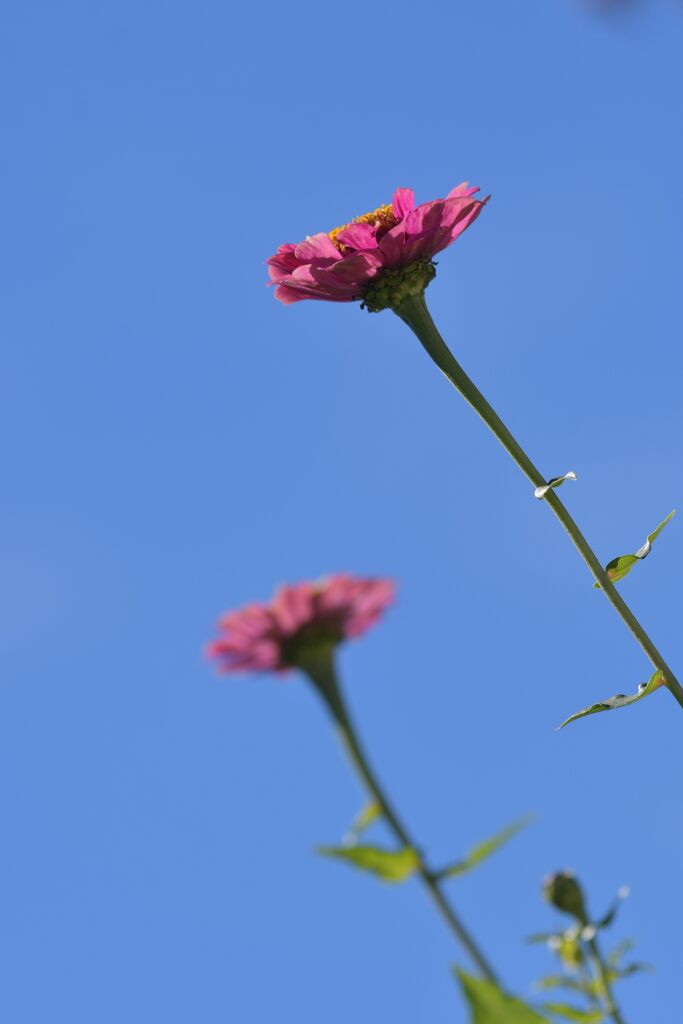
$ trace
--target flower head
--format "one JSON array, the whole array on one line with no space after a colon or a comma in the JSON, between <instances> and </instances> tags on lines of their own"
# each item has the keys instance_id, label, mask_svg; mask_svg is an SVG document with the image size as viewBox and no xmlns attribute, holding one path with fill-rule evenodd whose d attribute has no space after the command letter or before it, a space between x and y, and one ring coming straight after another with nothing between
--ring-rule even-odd
<instances>
[{"instance_id":1,"label":"flower head","mask_svg":"<svg viewBox=\"0 0 683 1024\"><path fill-rule=\"evenodd\" d=\"M394 595L394 584L388 580L338 574L320 582L306 582L282 587L269 603L249 604L240 610L227 613L218 623L219 636L207 649L208 656L216 658L222 672L276 671L281 672L302 665L308 655L322 647L331 648L346 639L359 636L373 625L392 602Z\"/></svg>"},{"instance_id":2,"label":"flower head","mask_svg":"<svg viewBox=\"0 0 683 1024\"><path fill-rule=\"evenodd\" d=\"M385 308L394 301L373 302L373 289L389 271L393 283L403 285L406 275L410 280L410 286L423 290L433 275L433 257L452 243L476 218L487 201L472 198L479 189L469 187L466 181L452 190L445 199L437 199L415 207L413 189L397 188L390 204L355 218L349 224L307 238L300 244L283 244L267 262L272 283L276 285L275 297L286 304L308 299L342 302L366 300L369 309ZM423 272L403 274L395 273L418 266Z\"/></svg>"}]
</instances>

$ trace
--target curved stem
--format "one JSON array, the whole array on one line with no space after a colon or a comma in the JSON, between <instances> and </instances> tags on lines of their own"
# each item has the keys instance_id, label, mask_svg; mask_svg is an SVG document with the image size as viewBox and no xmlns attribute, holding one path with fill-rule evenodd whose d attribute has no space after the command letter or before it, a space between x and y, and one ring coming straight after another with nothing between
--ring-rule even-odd
<instances>
[{"instance_id":1,"label":"curved stem","mask_svg":"<svg viewBox=\"0 0 683 1024\"><path fill-rule=\"evenodd\" d=\"M605 1004L604 1012L610 1017L615 1024L626 1024L615 1001L609 976L608 970L604 962L595 935L588 943L595 970L602 990Z\"/></svg>"},{"instance_id":2,"label":"curved stem","mask_svg":"<svg viewBox=\"0 0 683 1024\"><path fill-rule=\"evenodd\" d=\"M327 651L315 658L308 658L301 666L320 693L334 720L344 747L367 790L380 807L383 817L401 845L415 850L419 859L418 873L442 916L483 976L493 983L498 984L497 975L449 902L435 873L428 868L419 849L399 817L369 764L345 705L336 677L331 651Z\"/></svg>"},{"instance_id":3,"label":"curved stem","mask_svg":"<svg viewBox=\"0 0 683 1024\"><path fill-rule=\"evenodd\" d=\"M455 359L440 335L428 311L423 293L405 300L395 311L414 332L429 355L447 378L479 415L535 487L546 484L546 480L507 428L495 411ZM573 542L606 596L645 652L652 663L662 674L666 685L679 704L683 707L683 688L657 648L617 590L584 536L555 492L550 488L543 499L549 506Z\"/></svg>"}]
</instances>

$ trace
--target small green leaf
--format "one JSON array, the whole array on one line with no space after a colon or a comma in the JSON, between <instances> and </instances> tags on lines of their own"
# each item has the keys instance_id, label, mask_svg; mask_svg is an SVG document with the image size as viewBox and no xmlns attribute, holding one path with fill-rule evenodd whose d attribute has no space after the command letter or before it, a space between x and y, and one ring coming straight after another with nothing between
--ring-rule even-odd
<instances>
[{"instance_id":1,"label":"small green leaf","mask_svg":"<svg viewBox=\"0 0 683 1024\"><path fill-rule=\"evenodd\" d=\"M632 939L624 939L613 948L607 957L607 964L611 967L616 968L620 960L629 952L633 949L635 944Z\"/></svg>"},{"instance_id":2,"label":"small green leaf","mask_svg":"<svg viewBox=\"0 0 683 1024\"><path fill-rule=\"evenodd\" d=\"M647 557L651 550L652 544L666 525L673 517L675 513L675 508L669 514L647 538L643 546L634 553L617 557L608 563L606 567L607 574L612 582L616 582L626 576L637 562ZM594 589L600 589L600 583L596 581L594 585Z\"/></svg>"},{"instance_id":3,"label":"small green leaf","mask_svg":"<svg viewBox=\"0 0 683 1024\"><path fill-rule=\"evenodd\" d=\"M630 894L630 886L622 886L618 892L616 898L604 916L600 920L595 923L596 930L601 930L610 927L615 920L622 903Z\"/></svg>"},{"instance_id":4,"label":"small green leaf","mask_svg":"<svg viewBox=\"0 0 683 1024\"><path fill-rule=\"evenodd\" d=\"M537 991L549 991L557 989L562 989L576 993L589 994L589 989L587 985L578 978L565 975L548 975L538 980L534 986Z\"/></svg>"},{"instance_id":5,"label":"small green leaf","mask_svg":"<svg viewBox=\"0 0 683 1024\"><path fill-rule=\"evenodd\" d=\"M474 846L466 855L464 859L446 867L438 872L438 878L443 879L454 877L470 871L476 867L532 823L534 816L528 815L513 822L488 839Z\"/></svg>"},{"instance_id":6,"label":"small green leaf","mask_svg":"<svg viewBox=\"0 0 683 1024\"><path fill-rule=\"evenodd\" d=\"M357 845L355 846L322 846L317 848L317 852L322 855L342 860L353 866L369 872L387 882L401 882L405 880L419 868L420 862L418 854L414 849L407 847L397 850L388 850L373 846Z\"/></svg>"},{"instance_id":7,"label":"small green leaf","mask_svg":"<svg viewBox=\"0 0 683 1024\"><path fill-rule=\"evenodd\" d=\"M582 945L574 929L570 929L562 936L561 940L554 949L555 952L567 970L574 971L583 963L585 958Z\"/></svg>"},{"instance_id":8,"label":"small green leaf","mask_svg":"<svg viewBox=\"0 0 683 1024\"><path fill-rule=\"evenodd\" d=\"M537 1012L515 997L506 994L493 983L484 979L472 977L460 970L455 971L472 1013L471 1024L548 1024L548 1019Z\"/></svg>"},{"instance_id":9,"label":"small green leaf","mask_svg":"<svg viewBox=\"0 0 683 1024\"><path fill-rule=\"evenodd\" d=\"M576 481L576 475L573 471L569 471L562 476L552 478L544 485L535 488L534 495L538 500L543 499L549 490L559 488L565 481L569 480Z\"/></svg>"},{"instance_id":10,"label":"small green leaf","mask_svg":"<svg viewBox=\"0 0 683 1024\"><path fill-rule=\"evenodd\" d=\"M629 977L637 973L654 973L655 969L653 965L645 962L634 962L617 969L613 972L616 979L621 979Z\"/></svg>"},{"instance_id":11,"label":"small green leaf","mask_svg":"<svg viewBox=\"0 0 683 1024\"><path fill-rule=\"evenodd\" d=\"M561 938L561 933L553 932L542 932L538 933L534 933L526 938L525 940L527 944L534 944L547 943L552 940L558 942Z\"/></svg>"},{"instance_id":12,"label":"small green leaf","mask_svg":"<svg viewBox=\"0 0 683 1024\"><path fill-rule=\"evenodd\" d=\"M664 678L658 669L652 676L647 683L640 684L636 693L631 695L618 694L601 702L589 706L567 718L558 728L558 730L579 719L599 712L608 711L628 706L639 701L664 685Z\"/></svg>"},{"instance_id":13,"label":"small green leaf","mask_svg":"<svg viewBox=\"0 0 683 1024\"><path fill-rule=\"evenodd\" d=\"M574 1007L566 1004L546 1003L542 1008L547 1012L563 1019L578 1022L583 1022L583 1024L601 1024L605 1019L604 1014L599 1010L586 1010Z\"/></svg>"},{"instance_id":14,"label":"small green leaf","mask_svg":"<svg viewBox=\"0 0 683 1024\"><path fill-rule=\"evenodd\" d=\"M606 567L606 571L610 579L613 583L623 579L631 570L638 560L635 554L631 554L618 557L609 562ZM594 589L601 589L600 583L596 581L594 584Z\"/></svg>"},{"instance_id":15,"label":"small green leaf","mask_svg":"<svg viewBox=\"0 0 683 1024\"><path fill-rule=\"evenodd\" d=\"M351 825L347 834L344 838L345 845L355 845L363 832L376 820L380 817L382 812L379 804L375 801L371 801L359 812Z\"/></svg>"},{"instance_id":16,"label":"small green leaf","mask_svg":"<svg viewBox=\"0 0 683 1024\"><path fill-rule=\"evenodd\" d=\"M651 545L675 514L676 510L674 508L669 514L647 538L646 545ZM645 554L636 553L640 558L645 557Z\"/></svg>"}]
</instances>

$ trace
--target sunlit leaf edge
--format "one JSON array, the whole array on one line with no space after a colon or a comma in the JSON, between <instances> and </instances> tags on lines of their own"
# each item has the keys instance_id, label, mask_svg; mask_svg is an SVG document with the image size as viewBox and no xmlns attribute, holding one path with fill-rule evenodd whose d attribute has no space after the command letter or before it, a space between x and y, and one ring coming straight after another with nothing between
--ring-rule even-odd
<instances>
[{"instance_id":1,"label":"sunlit leaf edge","mask_svg":"<svg viewBox=\"0 0 683 1024\"><path fill-rule=\"evenodd\" d=\"M632 705L648 696L664 684L664 677L658 669L650 678L647 683L641 684L635 694L631 695L618 694L603 701L589 706L571 715L557 727L558 731L574 721L587 716L605 711L609 711Z\"/></svg>"},{"instance_id":2,"label":"sunlit leaf edge","mask_svg":"<svg viewBox=\"0 0 683 1024\"><path fill-rule=\"evenodd\" d=\"M653 542L677 512L674 508L669 514L656 528L653 532L648 535L643 546L633 553L616 557L609 562L604 569L613 583L623 579L632 569L636 563L649 555ZM593 585L595 589L602 589L600 584L597 580Z\"/></svg>"}]
</instances>

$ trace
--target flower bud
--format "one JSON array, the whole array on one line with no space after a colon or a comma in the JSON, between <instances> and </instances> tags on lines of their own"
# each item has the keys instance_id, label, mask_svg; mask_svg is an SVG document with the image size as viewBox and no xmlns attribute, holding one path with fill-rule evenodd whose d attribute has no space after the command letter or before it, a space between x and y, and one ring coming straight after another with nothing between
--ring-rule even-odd
<instances>
[{"instance_id":1,"label":"flower bud","mask_svg":"<svg viewBox=\"0 0 683 1024\"><path fill-rule=\"evenodd\" d=\"M588 920L582 890L575 876L570 871L562 871L546 877L543 883L543 891L545 899L559 910L572 916L585 925Z\"/></svg>"}]
</instances>

